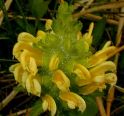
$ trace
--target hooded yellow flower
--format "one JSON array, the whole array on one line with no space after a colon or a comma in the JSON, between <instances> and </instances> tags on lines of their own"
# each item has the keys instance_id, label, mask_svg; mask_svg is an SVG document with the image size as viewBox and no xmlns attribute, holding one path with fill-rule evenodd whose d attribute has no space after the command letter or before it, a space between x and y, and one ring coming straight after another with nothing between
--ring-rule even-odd
<instances>
[{"instance_id":1,"label":"hooded yellow flower","mask_svg":"<svg viewBox=\"0 0 124 116\"><path fill-rule=\"evenodd\" d=\"M67 102L69 108L71 109L75 109L77 106L79 109L79 111L83 112L86 108L86 104L83 98L77 94L72 92L62 92L61 94L60 92L60 97L63 101Z\"/></svg>"},{"instance_id":2,"label":"hooded yellow flower","mask_svg":"<svg viewBox=\"0 0 124 116\"><path fill-rule=\"evenodd\" d=\"M51 112L51 116L54 116L56 114L56 110L57 110L56 104L54 100L51 96L47 95L46 94L44 98L43 96L43 101L42 106L44 111L48 111L47 110Z\"/></svg>"}]
</instances>

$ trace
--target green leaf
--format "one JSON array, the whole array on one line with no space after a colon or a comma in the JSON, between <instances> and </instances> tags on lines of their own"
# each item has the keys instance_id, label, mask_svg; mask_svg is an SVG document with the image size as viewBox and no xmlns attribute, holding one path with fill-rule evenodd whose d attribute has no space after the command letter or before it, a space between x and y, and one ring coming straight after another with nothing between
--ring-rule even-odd
<instances>
[{"instance_id":1,"label":"green leaf","mask_svg":"<svg viewBox=\"0 0 124 116\"><path fill-rule=\"evenodd\" d=\"M34 16L38 18L42 18L47 11L48 10L48 6L50 2L50 0L44 1L46 0L29 0L29 3L31 7L31 11Z\"/></svg>"},{"instance_id":2,"label":"green leaf","mask_svg":"<svg viewBox=\"0 0 124 116\"><path fill-rule=\"evenodd\" d=\"M84 100L85 99L86 103L86 109L83 114L82 116L96 116L96 115L98 111L97 105L96 104L95 97L87 96L85 96L85 98L84 97L83 95Z\"/></svg>"},{"instance_id":3,"label":"green leaf","mask_svg":"<svg viewBox=\"0 0 124 116\"><path fill-rule=\"evenodd\" d=\"M101 43L102 43L104 39L103 37L104 29L105 31L106 19L104 18L100 20L95 24L95 26L93 30L93 40L92 44L95 48L99 49L98 48L100 44Z\"/></svg>"},{"instance_id":4,"label":"green leaf","mask_svg":"<svg viewBox=\"0 0 124 116\"><path fill-rule=\"evenodd\" d=\"M32 116L38 116L42 113L43 113L42 105L42 101L41 100L37 100L33 106L31 111L29 115Z\"/></svg>"}]
</instances>

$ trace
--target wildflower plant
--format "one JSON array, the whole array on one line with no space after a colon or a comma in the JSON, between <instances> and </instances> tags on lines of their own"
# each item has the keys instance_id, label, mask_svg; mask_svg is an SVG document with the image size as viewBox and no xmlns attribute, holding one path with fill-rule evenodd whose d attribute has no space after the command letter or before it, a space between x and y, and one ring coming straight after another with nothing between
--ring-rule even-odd
<instances>
[{"instance_id":1,"label":"wildflower plant","mask_svg":"<svg viewBox=\"0 0 124 116\"><path fill-rule=\"evenodd\" d=\"M92 53L92 40L93 38L92 33L94 26L93 21L90 25L87 33L83 34L81 32L82 27L82 23L77 20L73 19L72 13L73 11L73 6L69 6L65 1L59 6L56 18L52 20L48 19L45 25L46 31L38 30L36 37L26 32L23 32L18 35L17 43L14 45L13 52L14 57L20 62L15 64L10 67L10 71L14 74L15 80L25 88L29 94L35 95L41 98L40 107L40 111L37 112L37 115L45 111L49 111L51 116L60 115L64 111L70 112L73 110L81 115L83 114L87 107L87 104L84 98L88 97L91 94L97 91L101 92L105 89L108 84L111 86L115 85L117 81L116 70L116 65L111 61L107 60L114 55L122 49L114 46L111 46L111 42L109 41L105 44L103 48L95 53Z\"/></svg>"}]
</instances>

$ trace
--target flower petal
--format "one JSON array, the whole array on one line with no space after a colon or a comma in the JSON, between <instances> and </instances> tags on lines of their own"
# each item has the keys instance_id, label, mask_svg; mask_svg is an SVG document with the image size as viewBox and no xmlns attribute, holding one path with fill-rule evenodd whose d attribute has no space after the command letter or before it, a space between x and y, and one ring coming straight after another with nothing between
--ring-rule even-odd
<instances>
[{"instance_id":1,"label":"flower petal","mask_svg":"<svg viewBox=\"0 0 124 116\"><path fill-rule=\"evenodd\" d=\"M111 43L111 41L107 41L103 47L102 50L107 48L110 47Z\"/></svg>"},{"instance_id":2,"label":"flower petal","mask_svg":"<svg viewBox=\"0 0 124 116\"><path fill-rule=\"evenodd\" d=\"M108 73L106 74L105 75L105 79L106 83L113 85L112 86L116 84L117 80L117 78L116 74L112 73Z\"/></svg>"},{"instance_id":3,"label":"flower petal","mask_svg":"<svg viewBox=\"0 0 124 116\"><path fill-rule=\"evenodd\" d=\"M81 78L79 79L90 79L91 77L91 76L87 68L80 64L76 64L74 68L74 73L79 77Z\"/></svg>"},{"instance_id":4,"label":"flower petal","mask_svg":"<svg viewBox=\"0 0 124 116\"><path fill-rule=\"evenodd\" d=\"M116 71L116 67L115 63L114 63L111 61L106 61L104 62L103 62L100 64L94 67L89 70L93 78L94 77L100 75L102 75L106 73L107 72L115 72Z\"/></svg>"},{"instance_id":5,"label":"flower petal","mask_svg":"<svg viewBox=\"0 0 124 116\"><path fill-rule=\"evenodd\" d=\"M17 42L14 46L13 50L13 54L15 57L16 58L20 61L20 57L21 53L25 50L27 50L36 54L42 55L40 54L42 54L41 50L37 49L38 48L33 48L30 44L22 42Z\"/></svg>"},{"instance_id":6,"label":"flower petal","mask_svg":"<svg viewBox=\"0 0 124 116\"><path fill-rule=\"evenodd\" d=\"M89 63L91 68L92 67L99 64L104 61L111 57L123 49L124 49L124 48L120 47L122 48L118 48L114 46L111 46L105 49L103 49L97 52L89 58Z\"/></svg>"},{"instance_id":7,"label":"flower petal","mask_svg":"<svg viewBox=\"0 0 124 116\"><path fill-rule=\"evenodd\" d=\"M31 93L35 95L40 97L41 91L41 86L38 80L36 79L31 75L30 74L26 81L26 88L29 94L30 93Z\"/></svg>"},{"instance_id":8,"label":"flower petal","mask_svg":"<svg viewBox=\"0 0 124 116\"><path fill-rule=\"evenodd\" d=\"M83 95L87 95L92 93L96 91L98 88L98 86L93 83L91 84L90 84L80 88L79 91L79 93Z\"/></svg>"},{"instance_id":9,"label":"flower petal","mask_svg":"<svg viewBox=\"0 0 124 116\"><path fill-rule=\"evenodd\" d=\"M18 42L21 41L22 42L31 43L36 41L36 38L32 35L31 34L26 32L23 32L19 34L18 37Z\"/></svg>"},{"instance_id":10,"label":"flower petal","mask_svg":"<svg viewBox=\"0 0 124 116\"><path fill-rule=\"evenodd\" d=\"M74 109L77 107L79 108L79 111L84 112L84 111L86 108L86 104L83 98L77 94L72 92L63 92L65 93L60 93L60 96L59 96L62 100L67 102L69 108Z\"/></svg>"},{"instance_id":11,"label":"flower petal","mask_svg":"<svg viewBox=\"0 0 124 116\"><path fill-rule=\"evenodd\" d=\"M23 73L24 73L24 71L21 65L21 64L17 65L16 65L15 69L13 73L14 73L15 80L18 82L21 82Z\"/></svg>"},{"instance_id":12,"label":"flower petal","mask_svg":"<svg viewBox=\"0 0 124 116\"><path fill-rule=\"evenodd\" d=\"M50 61L49 65L49 69L52 71L57 69L58 68L59 60L58 56L57 55L53 55Z\"/></svg>"},{"instance_id":13,"label":"flower petal","mask_svg":"<svg viewBox=\"0 0 124 116\"><path fill-rule=\"evenodd\" d=\"M54 100L51 96L47 95L45 95L44 99L43 97L43 102L42 106L44 111L49 110L51 112L51 116L55 116L56 112L57 109L56 104Z\"/></svg>"},{"instance_id":14,"label":"flower petal","mask_svg":"<svg viewBox=\"0 0 124 116\"><path fill-rule=\"evenodd\" d=\"M61 70L56 70L58 71L55 71L53 79L53 81L61 91L68 91L69 89L70 84L70 80L68 78Z\"/></svg>"}]
</instances>

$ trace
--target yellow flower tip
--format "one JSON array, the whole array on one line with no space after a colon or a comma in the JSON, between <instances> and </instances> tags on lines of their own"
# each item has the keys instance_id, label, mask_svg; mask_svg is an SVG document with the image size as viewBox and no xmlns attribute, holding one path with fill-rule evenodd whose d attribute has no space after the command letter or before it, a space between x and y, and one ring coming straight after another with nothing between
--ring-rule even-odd
<instances>
[{"instance_id":1,"label":"yellow flower tip","mask_svg":"<svg viewBox=\"0 0 124 116\"><path fill-rule=\"evenodd\" d=\"M22 65L23 69L29 71L32 75L36 75L36 74L38 71L36 61L33 57L30 56L30 52L26 50L24 50L21 55L20 57L20 61Z\"/></svg>"},{"instance_id":2,"label":"yellow flower tip","mask_svg":"<svg viewBox=\"0 0 124 116\"><path fill-rule=\"evenodd\" d=\"M15 69L19 64L20 66L20 63L15 63L17 64L12 65L9 67L9 71L13 73Z\"/></svg>"},{"instance_id":3,"label":"yellow flower tip","mask_svg":"<svg viewBox=\"0 0 124 116\"><path fill-rule=\"evenodd\" d=\"M21 82L23 73L24 73L24 71L21 65L22 64L18 64L14 66L14 72L13 70L15 80L18 82ZM12 68L12 67L11 66L11 68Z\"/></svg>"},{"instance_id":4,"label":"yellow flower tip","mask_svg":"<svg viewBox=\"0 0 124 116\"><path fill-rule=\"evenodd\" d=\"M89 60L90 67L92 67L99 64L104 61L116 54L118 52L118 48L114 46L111 46L105 49L100 50L90 57Z\"/></svg>"},{"instance_id":5,"label":"yellow flower tip","mask_svg":"<svg viewBox=\"0 0 124 116\"><path fill-rule=\"evenodd\" d=\"M46 30L49 30L53 28L50 26L52 26L52 22L54 22L50 19L47 19L46 22L45 26Z\"/></svg>"},{"instance_id":6,"label":"yellow flower tip","mask_svg":"<svg viewBox=\"0 0 124 116\"><path fill-rule=\"evenodd\" d=\"M91 76L87 68L84 66L80 64L76 64L74 67L74 73L81 79L90 79L91 77Z\"/></svg>"},{"instance_id":7,"label":"yellow flower tip","mask_svg":"<svg viewBox=\"0 0 124 116\"><path fill-rule=\"evenodd\" d=\"M86 108L86 104L83 98L77 94L72 92L64 92L59 94L61 95L59 96L62 100L67 102L69 108L71 109L75 109L77 106L79 109L79 111L84 112L84 111Z\"/></svg>"},{"instance_id":8,"label":"yellow flower tip","mask_svg":"<svg viewBox=\"0 0 124 116\"><path fill-rule=\"evenodd\" d=\"M30 93L31 93L35 95L40 97L41 93L41 86L38 80L36 79L31 75L30 74L26 81L26 88L29 94Z\"/></svg>"},{"instance_id":9,"label":"yellow flower tip","mask_svg":"<svg viewBox=\"0 0 124 116\"><path fill-rule=\"evenodd\" d=\"M44 31L40 30L38 30L36 36L36 37L38 40L37 41L41 40L46 38L46 33Z\"/></svg>"},{"instance_id":10,"label":"yellow flower tip","mask_svg":"<svg viewBox=\"0 0 124 116\"><path fill-rule=\"evenodd\" d=\"M44 111L48 111L47 110L51 112L51 116L55 116L56 112L57 109L56 104L54 100L51 96L47 95L43 98L43 101L42 106Z\"/></svg>"},{"instance_id":11,"label":"yellow flower tip","mask_svg":"<svg viewBox=\"0 0 124 116\"><path fill-rule=\"evenodd\" d=\"M94 27L94 23L92 22L89 27L88 34L89 34L89 38L92 34L92 32Z\"/></svg>"},{"instance_id":12,"label":"yellow flower tip","mask_svg":"<svg viewBox=\"0 0 124 116\"><path fill-rule=\"evenodd\" d=\"M36 38L32 35L31 34L26 32L23 32L18 35L18 40L17 38L18 42L22 41L21 42L31 43L36 41Z\"/></svg>"},{"instance_id":13,"label":"yellow flower tip","mask_svg":"<svg viewBox=\"0 0 124 116\"><path fill-rule=\"evenodd\" d=\"M30 44L22 42L17 42L14 46L13 51L13 55L19 60L21 59L19 59L21 54L24 49L31 51L32 51L33 48L32 48Z\"/></svg>"},{"instance_id":14,"label":"yellow flower tip","mask_svg":"<svg viewBox=\"0 0 124 116\"><path fill-rule=\"evenodd\" d=\"M57 69L58 67L59 61L59 57L57 55L53 55L50 61L49 65L49 69L52 71Z\"/></svg>"},{"instance_id":15,"label":"yellow flower tip","mask_svg":"<svg viewBox=\"0 0 124 116\"><path fill-rule=\"evenodd\" d=\"M91 83L87 85L83 87L82 87L79 89L79 93L83 95L88 95L94 92L98 89L98 86L96 85L97 84Z\"/></svg>"},{"instance_id":16,"label":"yellow flower tip","mask_svg":"<svg viewBox=\"0 0 124 116\"><path fill-rule=\"evenodd\" d=\"M114 85L117 83L117 78L116 74L112 73L108 73L105 75L105 79L106 83L107 83L113 86Z\"/></svg>"},{"instance_id":17,"label":"yellow flower tip","mask_svg":"<svg viewBox=\"0 0 124 116\"><path fill-rule=\"evenodd\" d=\"M83 39L82 38L82 33L79 31L77 34L77 40Z\"/></svg>"},{"instance_id":18,"label":"yellow flower tip","mask_svg":"<svg viewBox=\"0 0 124 116\"><path fill-rule=\"evenodd\" d=\"M28 67L29 71L32 75L36 75L36 74L38 71L36 62L34 58L32 57L30 57L29 62L29 66Z\"/></svg>"},{"instance_id":19,"label":"yellow flower tip","mask_svg":"<svg viewBox=\"0 0 124 116\"><path fill-rule=\"evenodd\" d=\"M105 61L100 64L94 67L89 70L91 75L94 77L99 75L103 75L107 72L116 72L116 66L114 62L110 61Z\"/></svg>"},{"instance_id":20,"label":"yellow flower tip","mask_svg":"<svg viewBox=\"0 0 124 116\"><path fill-rule=\"evenodd\" d=\"M53 81L61 91L68 91L70 86L70 81L66 75L60 70L56 70L58 71L55 71L53 79Z\"/></svg>"},{"instance_id":21,"label":"yellow flower tip","mask_svg":"<svg viewBox=\"0 0 124 116\"><path fill-rule=\"evenodd\" d=\"M111 41L107 41L103 47L102 49L106 49L106 48L110 47L111 43Z\"/></svg>"}]
</instances>

